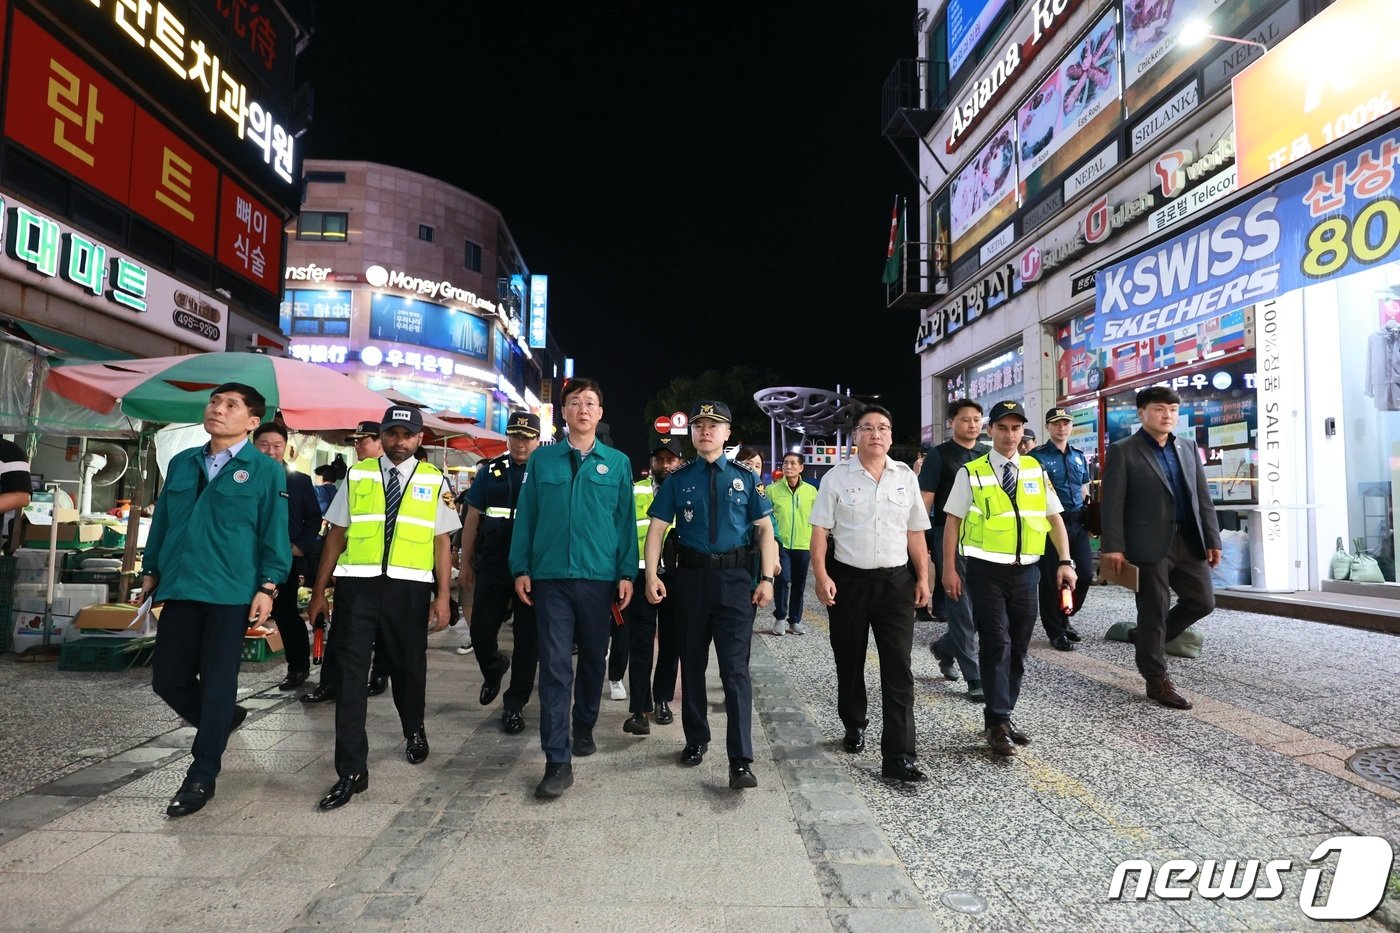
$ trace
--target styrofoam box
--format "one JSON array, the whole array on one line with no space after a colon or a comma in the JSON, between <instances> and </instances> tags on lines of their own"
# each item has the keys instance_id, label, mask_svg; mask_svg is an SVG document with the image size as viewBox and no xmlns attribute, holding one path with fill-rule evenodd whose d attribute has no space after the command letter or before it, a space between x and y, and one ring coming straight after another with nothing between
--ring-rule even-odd
<instances>
[{"instance_id":1,"label":"styrofoam box","mask_svg":"<svg viewBox=\"0 0 1400 933\"><path fill-rule=\"evenodd\" d=\"M83 608L92 605L106 602L108 598L108 587L104 584L82 583L61 583L54 586L55 612L59 612L58 606L62 600L66 600L65 605L72 606L71 610L62 610L64 614L74 615ZM38 599L41 613L46 593L46 583L16 583L14 593L17 607L19 599Z\"/></svg>"},{"instance_id":2,"label":"styrofoam box","mask_svg":"<svg viewBox=\"0 0 1400 933\"><path fill-rule=\"evenodd\" d=\"M13 651L18 654L34 647L42 645L45 603L42 597L35 599L31 597L21 598L14 599L13 620ZM67 598L61 601L55 598L50 645L61 645L73 629L74 613L63 611L69 608Z\"/></svg>"}]
</instances>

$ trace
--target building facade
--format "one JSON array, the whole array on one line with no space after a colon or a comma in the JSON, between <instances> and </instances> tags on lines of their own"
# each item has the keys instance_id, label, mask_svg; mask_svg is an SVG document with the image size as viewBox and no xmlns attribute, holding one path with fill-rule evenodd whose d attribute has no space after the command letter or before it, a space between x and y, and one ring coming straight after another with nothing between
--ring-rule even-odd
<instances>
[{"instance_id":1,"label":"building facade","mask_svg":"<svg viewBox=\"0 0 1400 933\"><path fill-rule=\"evenodd\" d=\"M509 409L522 407L542 413L542 424L553 424L551 398L562 376L557 353L549 348L547 276L531 274L500 212L485 201L444 182L406 170L369 162L307 160L304 170L305 196L299 216L289 227L281 322L290 355L342 371L376 391L397 390L432 407L475 419L484 427L503 433Z\"/></svg>"},{"instance_id":2,"label":"building facade","mask_svg":"<svg viewBox=\"0 0 1400 933\"><path fill-rule=\"evenodd\" d=\"M917 312L913 348L920 357L924 439L944 439L948 401L1020 399L1033 414L1061 404L1075 413L1073 443L1088 452L1096 475L1107 445L1137 429L1134 393L1146 385L1169 384L1183 396L1180 430L1199 441L1223 528L1237 532L1231 583L1269 590L1361 588L1370 595L1395 595L1394 465L1400 462L1400 419L1392 423L1391 362L1400 380L1400 279L1392 262L1400 229L1393 207L1400 146L1381 36L1397 34L1400 12L1380 0L1179 0L1174 5L1128 0L950 0L921 11L920 59L897 68L886 94L885 132L917 141L920 199L907 210L912 242L900 244L888 305ZM1337 540L1376 559L1359 584L1332 572ZM1183 31L1199 18L1213 36L1190 45ZM1352 48L1344 63L1321 49Z\"/></svg>"}]
</instances>

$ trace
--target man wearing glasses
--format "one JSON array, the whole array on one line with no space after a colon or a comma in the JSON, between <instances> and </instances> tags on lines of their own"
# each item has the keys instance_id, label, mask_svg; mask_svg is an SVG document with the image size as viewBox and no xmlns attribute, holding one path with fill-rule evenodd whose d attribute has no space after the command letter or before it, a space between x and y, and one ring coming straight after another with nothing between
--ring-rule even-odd
<instances>
[{"instance_id":1,"label":"man wearing glasses","mask_svg":"<svg viewBox=\"0 0 1400 933\"><path fill-rule=\"evenodd\" d=\"M517 600L535 609L538 632L539 687L541 745L546 757L546 771L534 794L541 798L558 798L573 782L572 755L587 756L597 751L592 732L598 718L613 599L624 610L631 600L638 559L631 466L626 456L596 439L603 412L601 390L594 380L575 378L564 387L561 400L568 431L565 442L541 447L530 455L518 497L509 560ZM578 647L576 678L571 647ZM574 695L570 730L570 689Z\"/></svg>"},{"instance_id":2,"label":"man wearing glasses","mask_svg":"<svg viewBox=\"0 0 1400 933\"><path fill-rule=\"evenodd\" d=\"M863 751L868 720L864 669L869 636L873 630L880 666L883 720L881 747L883 777L914 783L927 779L915 763L914 684L911 663L915 608L929 602L928 551L924 534L931 524L912 468L887 456L892 440L891 414L881 406L865 406L856 425L857 456L833 468L821 483L811 515L811 561L818 599L828 607L831 643L837 672L838 714L846 729L843 748L852 755Z\"/></svg>"}]
</instances>

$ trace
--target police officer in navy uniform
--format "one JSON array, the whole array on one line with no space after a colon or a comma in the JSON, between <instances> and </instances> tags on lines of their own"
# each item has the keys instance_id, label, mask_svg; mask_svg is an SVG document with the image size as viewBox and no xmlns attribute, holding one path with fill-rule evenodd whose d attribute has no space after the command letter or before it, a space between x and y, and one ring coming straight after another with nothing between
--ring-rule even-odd
<instances>
[{"instance_id":1,"label":"police officer in navy uniform","mask_svg":"<svg viewBox=\"0 0 1400 933\"><path fill-rule=\"evenodd\" d=\"M654 605L672 594L681 644L682 720L686 743L679 760L684 766L701 764L710 739L705 681L710 645L713 640L724 690L731 789L756 788L758 784L750 766L753 757L751 737L752 693L749 664L754 606L766 606L772 599L773 577L764 573L754 585L752 534L756 529L761 568L770 569L779 563L769 501L757 491L755 474L725 457L724 446L730 435L731 412L722 401L698 401L689 415L696 460L675 472L658 491L649 511L652 520L646 540L646 596ZM673 520L676 524L677 566L664 583L659 576L664 533Z\"/></svg>"},{"instance_id":2,"label":"police officer in navy uniform","mask_svg":"<svg viewBox=\"0 0 1400 933\"><path fill-rule=\"evenodd\" d=\"M1031 450L1030 455L1040 462L1047 481L1054 489L1064 510L1061 514L1068 535L1070 552L1067 556L1081 572L1073 589L1073 612L1067 617L1061 606L1061 597L1055 581L1055 572L1061 559L1051 538L1047 540L1046 550L1040 562L1039 602L1042 625L1053 647L1062 651L1070 651L1081 638L1069 619L1083 607L1091 580L1092 553L1089 532L1086 525L1087 490L1090 477L1088 464L1083 452L1068 443L1074 420L1066 408L1054 407L1046 413L1047 442Z\"/></svg>"},{"instance_id":3,"label":"police officer in navy uniform","mask_svg":"<svg viewBox=\"0 0 1400 933\"><path fill-rule=\"evenodd\" d=\"M503 698L502 729L510 735L524 731L523 709L533 690L538 660L538 637L534 607L515 600L513 579L508 562L516 507L529 456L539 446L540 424L537 414L516 410L509 415L506 431L508 452L481 464L466 495L468 510L463 529L459 579L462 606L471 605L470 636L483 677L479 702L488 706L498 694L505 672L512 669L511 680ZM514 657L499 652L498 636L505 618L511 614L513 602Z\"/></svg>"}]
</instances>

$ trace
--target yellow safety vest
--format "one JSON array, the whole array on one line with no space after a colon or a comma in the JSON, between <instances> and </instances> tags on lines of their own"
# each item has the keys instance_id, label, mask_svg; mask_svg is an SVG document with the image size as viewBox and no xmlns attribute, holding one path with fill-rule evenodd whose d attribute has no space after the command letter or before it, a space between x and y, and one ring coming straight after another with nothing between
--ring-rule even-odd
<instances>
[{"instance_id":1,"label":"yellow safety vest","mask_svg":"<svg viewBox=\"0 0 1400 933\"><path fill-rule=\"evenodd\" d=\"M960 528L960 548L963 555L1001 564L1026 564L1025 557L1037 558L1044 553L1046 536L1050 529L1047 514L1047 494L1043 470L1036 458L1019 455L1016 497L1014 501L1006 494L987 454L966 464L971 491L971 503Z\"/></svg>"},{"instance_id":2,"label":"yellow safety vest","mask_svg":"<svg viewBox=\"0 0 1400 933\"><path fill-rule=\"evenodd\" d=\"M442 490L443 474L428 462L420 462L402 492L386 566L384 560L386 505L382 472L378 458L362 460L351 468L347 476L350 523L346 531L346 547L338 562L337 575L351 577L374 577L384 574L395 579L425 582L434 582L434 533L438 503Z\"/></svg>"}]
</instances>

